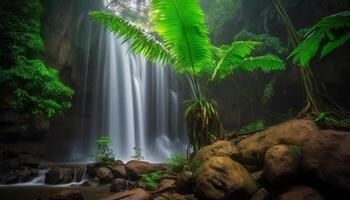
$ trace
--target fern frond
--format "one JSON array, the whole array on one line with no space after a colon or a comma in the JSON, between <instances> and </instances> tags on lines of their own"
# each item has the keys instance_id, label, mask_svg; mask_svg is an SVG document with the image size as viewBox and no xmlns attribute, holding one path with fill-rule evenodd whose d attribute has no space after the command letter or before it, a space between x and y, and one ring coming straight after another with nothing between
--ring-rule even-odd
<instances>
[{"instance_id":1,"label":"fern frond","mask_svg":"<svg viewBox=\"0 0 350 200\"><path fill-rule=\"evenodd\" d=\"M156 30L163 40L167 49L169 49L170 56L174 59L173 64L178 71L182 71L199 72L203 66L210 65L212 61L211 46L209 40L207 26L206 28L204 14L199 4L198 0L153 0L151 3L151 16Z\"/></svg>"},{"instance_id":2,"label":"fern frond","mask_svg":"<svg viewBox=\"0 0 350 200\"><path fill-rule=\"evenodd\" d=\"M222 46L221 49L220 55L220 59L216 66L212 75L212 79L214 79L217 75L221 78L223 78L227 75L238 69L239 66L244 62L244 58L252 53L252 52L257 46L261 44L260 42L250 41L236 41L231 44L231 46Z\"/></svg>"},{"instance_id":3,"label":"fern frond","mask_svg":"<svg viewBox=\"0 0 350 200\"><path fill-rule=\"evenodd\" d=\"M260 69L265 72L279 71L285 69L285 64L283 60L282 60L278 57L274 55L263 55L265 56L254 57L250 57L243 60L245 61L241 64L240 69L244 71L249 71L249 72L253 71L257 69Z\"/></svg>"},{"instance_id":4,"label":"fern frond","mask_svg":"<svg viewBox=\"0 0 350 200\"><path fill-rule=\"evenodd\" d=\"M326 44L323 48L320 54L320 59L322 59L333 51L333 50L347 42L350 38L350 34L346 34L348 35L344 35L338 39L335 39Z\"/></svg>"},{"instance_id":5,"label":"fern frond","mask_svg":"<svg viewBox=\"0 0 350 200\"><path fill-rule=\"evenodd\" d=\"M311 28L305 36L305 38L297 48L295 48L288 58L292 58L294 63L299 63L303 67L308 67L310 62L317 54L321 47L320 59L321 59L328 55L336 48L346 43L350 38L350 11L345 11L343 12L337 13L323 18L316 24ZM325 44L323 47L323 42Z\"/></svg>"},{"instance_id":6,"label":"fern frond","mask_svg":"<svg viewBox=\"0 0 350 200\"><path fill-rule=\"evenodd\" d=\"M99 22L112 32L119 38L122 38L124 42L131 40L131 45L130 49L136 53L140 53L147 58L150 62L155 62L160 61L158 62L164 63L170 59L169 53L167 49L163 45L163 44L156 40L156 38L151 35L144 30L134 25L120 17L110 13L102 12L98 11L94 11L89 14L94 20Z\"/></svg>"}]
</instances>

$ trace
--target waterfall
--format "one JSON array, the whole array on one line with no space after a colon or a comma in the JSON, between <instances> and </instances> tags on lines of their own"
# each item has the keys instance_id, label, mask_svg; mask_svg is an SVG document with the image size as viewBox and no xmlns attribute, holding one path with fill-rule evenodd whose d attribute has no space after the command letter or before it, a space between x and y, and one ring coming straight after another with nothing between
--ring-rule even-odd
<instances>
[{"instance_id":1,"label":"waterfall","mask_svg":"<svg viewBox=\"0 0 350 200\"><path fill-rule=\"evenodd\" d=\"M98 129L94 129L96 133L89 133L96 135L108 135L112 137L111 149L116 153L118 159L125 160L129 160L134 153L134 147L141 148L145 159L149 161L157 162L166 160L172 153L184 153L186 149L187 143L186 134L183 121L183 101L184 96L183 92L184 82L181 77L174 73L170 66L157 64L150 64L142 56L133 54L129 50L129 43L122 44L122 39L116 39L111 32L103 32L99 42L103 42L104 49L100 48L98 55L99 65L97 82L99 89L97 99L94 105L98 108L92 109L99 113L99 117L96 121ZM94 142L89 142L94 146ZM96 139L99 137L92 137Z\"/></svg>"}]
</instances>

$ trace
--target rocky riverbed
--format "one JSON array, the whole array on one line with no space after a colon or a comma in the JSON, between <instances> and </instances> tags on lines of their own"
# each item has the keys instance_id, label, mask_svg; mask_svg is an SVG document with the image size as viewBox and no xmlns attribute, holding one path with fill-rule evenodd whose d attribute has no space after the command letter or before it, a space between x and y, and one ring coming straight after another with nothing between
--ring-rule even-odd
<instances>
[{"instance_id":1,"label":"rocky riverbed","mask_svg":"<svg viewBox=\"0 0 350 200\"><path fill-rule=\"evenodd\" d=\"M56 165L23 153L3 151L2 156L0 179L2 184L10 184L29 181L38 174L40 169L46 169L43 181L47 186L25 187L1 187L0 192L8 199L31 199L70 200L94 199L113 200L146 200L150 199L163 200L198 200L214 199L255 200L297 200L350 199L350 132L346 132L331 130L320 130L312 120L292 120L271 127L266 130L250 135L229 140L217 141L210 145L203 148L193 156L187 167L183 167L180 172L169 170L169 166L165 164L154 164L143 161L130 161L126 163L118 161L108 165L95 164L79 165ZM73 182L80 186L62 187L52 187ZM150 177L151 173L162 174L159 178ZM32 193L36 195L26 195Z\"/></svg>"}]
</instances>

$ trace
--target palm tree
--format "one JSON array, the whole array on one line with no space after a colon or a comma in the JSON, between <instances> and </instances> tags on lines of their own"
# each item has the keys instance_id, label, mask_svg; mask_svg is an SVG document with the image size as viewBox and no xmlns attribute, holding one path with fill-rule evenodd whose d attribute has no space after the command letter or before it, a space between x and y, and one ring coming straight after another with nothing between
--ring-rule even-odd
<instances>
[{"instance_id":1,"label":"palm tree","mask_svg":"<svg viewBox=\"0 0 350 200\"><path fill-rule=\"evenodd\" d=\"M220 48L214 47L210 42L208 35L208 30L205 24L205 17L198 0L152 0L150 9L151 19L156 33L151 33L111 13L99 12L91 12L90 15L97 21L101 23L117 36L131 42L131 50L144 56L151 62L171 63L176 71L187 75L192 89L193 100L189 102L188 107L185 113L185 119L187 123L190 146L195 151L210 143L209 135L214 131L218 131L220 126L216 103L212 100L207 100L200 88L198 77L200 74L209 73L223 77L237 70L242 69L250 71L257 68L261 68L265 71L278 70L284 69L284 64L282 60L275 56L270 55L263 57L247 57L259 43L248 41L235 42L228 46L224 46Z\"/></svg>"}]
</instances>

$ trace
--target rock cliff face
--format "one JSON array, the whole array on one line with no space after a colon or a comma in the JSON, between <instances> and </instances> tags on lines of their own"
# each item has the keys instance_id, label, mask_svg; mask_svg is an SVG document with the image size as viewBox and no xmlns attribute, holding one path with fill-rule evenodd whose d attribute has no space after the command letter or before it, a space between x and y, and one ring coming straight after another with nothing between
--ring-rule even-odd
<instances>
[{"instance_id":1,"label":"rock cliff face","mask_svg":"<svg viewBox=\"0 0 350 200\"><path fill-rule=\"evenodd\" d=\"M42 130L47 134L28 133L22 128L24 120L9 108L3 108L5 104L1 102L6 101L6 97L0 97L0 109L5 111L0 114L0 140L3 141L16 141L17 145L24 135L30 138L44 138L46 141L46 135L49 140L57 140L56 145L60 145L60 141L67 141L66 138L73 137L81 132L80 129L81 120L89 114L89 110L83 110L83 105L84 97L89 95L93 91L92 87L93 83L88 84L85 82L87 74L86 68L87 68L86 62L90 62L85 59L87 55L86 49L90 46L97 45L95 41L100 32L101 27L92 23L88 15L89 10L99 10L103 8L102 0L63 0L57 1L43 0L44 13L42 19L42 36L45 43L45 48L39 57L44 61L46 65L55 68L59 70L60 76L64 83L72 87L75 91L75 95L73 101L73 107L62 117L60 117L46 124L38 124L39 131ZM13 139L14 136L20 136L20 138ZM87 42L89 38L92 42ZM92 69L91 74L95 73ZM6 124L6 131L4 127ZM4 132L8 134L1 134Z\"/></svg>"}]
</instances>

